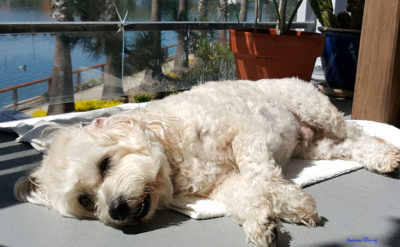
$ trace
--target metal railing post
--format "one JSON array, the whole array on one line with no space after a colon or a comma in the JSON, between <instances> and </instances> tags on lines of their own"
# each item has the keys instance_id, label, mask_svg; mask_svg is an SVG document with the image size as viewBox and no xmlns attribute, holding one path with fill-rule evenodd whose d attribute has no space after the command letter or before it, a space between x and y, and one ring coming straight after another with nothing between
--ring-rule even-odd
<instances>
[{"instance_id":1,"label":"metal railing post","mask_svg":"<svg viewBox=\"0 0 400 247\"><path fill-rule=\"evenodd\" d=\"M49 92L51 88L52 78L48 79L48 92Z\"/></svg>"},{"instance_id":2,"label":"metal railing post","mask_svg":"<svg viewBox=\"0 0 400 247\"><path fill-rule=\"evenodd\" d=\"M13 90L13 105L14 109L17 109L18 105L18 94L17 90L19 89L16 88L14 89Z\"/></svg>"},{"instance_id":3,"label":"metal railing post","mask_svg":"<svg viewBox=\"0 0 400 247\"><path fill-rule=\"evenodd\" d=\"M105 79L104 81L105 75L105 65L104 63L101 67L101 82L104 83Z\"/></svg>"},{"instance_id":4,"label":"metal railing post","mask_svg":"<svg viewBox=\"0 0 400 247\"><path fill-rule=\"evenodd\" d=\"M80 85L81 81L81 73L79 70L77 73L77 83L75 84Z\"/></svg>"}]
</instances>

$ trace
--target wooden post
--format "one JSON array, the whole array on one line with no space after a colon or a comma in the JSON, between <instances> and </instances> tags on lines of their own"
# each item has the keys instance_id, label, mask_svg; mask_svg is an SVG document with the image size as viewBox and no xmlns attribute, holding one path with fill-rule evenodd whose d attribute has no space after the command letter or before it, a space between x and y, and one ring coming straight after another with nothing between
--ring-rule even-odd
<instances>
[{"instance_id":1,"label":"wooden post","mask_svg":"<svg viewBox=\"0 0 400 247\"><path fill-rule=\"evenodd\" d=\"M400 0L386 0L382 1L372 0L366 0L365 5L362 31L354 97L352 115L352 119L360 119L371 120L388 123L393 125L400 126L400 38L399 34L400 26Z\"/></svg>"},{"instance_id":2,"label":"wooden post","mask_svg":"<svg viewBox=\"0 0 400 247\"><path fill-rule=\"evenodd\" d=\"M77 74L77 83L75 84L80 85L81 81L81 71L78 71Z\"/></svg>"},{"instance_id":3,"label":"wooden post","mask_svg":"<svg viewBox=\"0 0 400 247\"><path fill-rule=\"evenodd\" d=\"M52 81L51 77L48 81L48 91L50 94L51 85Z\"/></svg>"},{"instance_id":4,"label":"wooden post","mask_svg":"<svg viewBox=\"0 0 400 247\"><path fill-rule=\"evenodd\" d=\"M101 67L101 80L103 84L105 81L105 77L104 79L105 75L105 66L104 63Z\"/></svg>"},{"instance_id":5,"label":"wooden post","mask_svg":"<svg viewBox=\"0 0 400 247\"><path fill-rule=\"evenodd\" d=\"M13 90L13 105L14 109L17 109L18 105L18 94L17 90L19 89L16 88L14 89Z\"/></svg>"}]
</instances>

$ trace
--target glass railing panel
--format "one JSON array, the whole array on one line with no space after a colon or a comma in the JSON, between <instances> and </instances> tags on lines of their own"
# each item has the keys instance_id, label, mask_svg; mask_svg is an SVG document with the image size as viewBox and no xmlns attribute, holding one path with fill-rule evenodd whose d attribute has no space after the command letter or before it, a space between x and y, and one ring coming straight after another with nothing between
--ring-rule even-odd
<instances>
[{"instance_id":1,"label":"glass railing panel","mask_svg":"<svg viewBox=\"0 0 400 247\"><path fill-rule=\"evenodd\" d=\"M236 74L234 60L228 46L229 39L228 30L232 24L238 24L242 8L240 1L203 1L199 0L189 1L185 11L180 11L178 0L162 0L158 6L159 22L151 22L155 7L151 1L135 0L108 1L104 0L70 1L32 0L0 0L0 108L17 110L27 114L37 116L63 113L77 110L82 101L93 100L99 101L111 100L123 103L157 99L171 93L189 89L193 86L206 81L236 79ZM272 22L277 20L272 1L261 1L260 22ZM247 1L244 21L240 23L241 27L251 26L254 18L254 1ZM315 25L312 21L295 27L308 28ZM295 0L288 3L288 9L294 8ZM120 21L126 16L124 25ZM269 27L274 27L275 23L269 23ZM124 30L116 31L123 26ZM98 27L92 26L93 21Z\"/></svg>"},{"instance_id":2,"label":"glass railing panel","mask_svg":"<svg viewBox=\"0 0 400 247\"><path fill-rule=\"evenodd\" d=\"M77 1L61 0L57 1L47 0L0 0L0 22L43 22L60 20L60 11L69 17L64 20L75 21L117 21L118 17L115 11L115 7L123 14L127 13L127 17L126 21L150 21L151 12L154 7L151 0L121 0L117 1L101 0L93 0ZM161 0L159 7L161 21L191 20L192 21L236 21L240 20L241 0L214 1L202 0L196 0L188 1L187 9L183 17L179 13L179 1L175 0ZM264 0L260 2L260 21L276 21L275 7L273 1ZM247 1L244 21L252 22L254 19L254 1ZM288 1L288 12L295 8L296 0ZM65 9L57 8L60 4L65 2Z\"/></svg>"},{"instance_id":3,"label":"glass railing panel","mask_svg":"<svg viewBox=\"0 0 400 247\"><path fill-rule=\"evenodd\" d=\"M221 34L228 34L219 30L192 31L156 31L116 32L60 33L54 34L8 34L0 36L0 58L2 70L0 74L0 107L19 110L30 115L41 116L45 114L57 114L76 110L77 102L92 100L109 100L123 102L137 102L152 99L156 99L172 93L188 89L197 84L212 80L224 80L237 78L233 56L226 42L228 37L224 36L221 42Z\"/></svg>"}]
</instances>

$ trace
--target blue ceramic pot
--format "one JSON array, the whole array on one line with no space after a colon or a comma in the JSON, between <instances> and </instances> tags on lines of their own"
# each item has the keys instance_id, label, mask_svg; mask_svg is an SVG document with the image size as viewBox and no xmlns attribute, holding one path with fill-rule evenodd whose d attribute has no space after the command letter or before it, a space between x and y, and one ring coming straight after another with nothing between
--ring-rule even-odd
<instances>
[{"instance_id":1,"label":"blue ceramic pot","mask_svg":"<svg viewBox=\"0 0 400 247\"><path fill-rule=\"evenodd\" d=\"M321 60L326 81L330 88L337 89L349 90L353 91L354 89L357 67L358 56L360 40L360 31L341 29L320 28L321 33L325 34L325 43Z\"/></svg>"}]
</instances>

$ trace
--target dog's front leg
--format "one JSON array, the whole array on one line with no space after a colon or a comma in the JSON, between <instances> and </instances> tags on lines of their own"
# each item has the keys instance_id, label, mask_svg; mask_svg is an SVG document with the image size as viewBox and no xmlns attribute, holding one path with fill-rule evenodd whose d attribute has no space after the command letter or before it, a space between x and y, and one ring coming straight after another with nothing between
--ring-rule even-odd
<instances>
[{"instance_id":1,"label":"dog's front leg","mask_svg":"<svg viewBox=\"0 0 400 247\"><path fill-rule=\"evenodd\" d=\"M219 201L224 204L229 215L238 221L243 226L247 239L253 242L258 246L270 246L274 243L278 236L279 224L279 219L285 222L301 224L308 226L316 226L319 220L315 200L297 186L288 182L281 178L276 178L270 181L266 181L263 183L254 183L254 180L248 179L239 174L233 174L224 180L213 192L211 196L213 200Z\"/></svg>"},{"instance_id":2,"label":"dog's front leg","mask_svg":"<svg viewBox=\"0 0 400 247\"><path fill-rule=\"evenodd\" d=\"M265 192L253 186L252 183L238 174L234 174L225 179L223 183L216 188L211 195L211 199L222 203L225 205L228 215L238 221L243 227L247 241L252 242L257 246L273 246L278 236L279 224L277 217L273 212L273 207L271 202L266 196Z\"/></svg>"}]
</instances>

